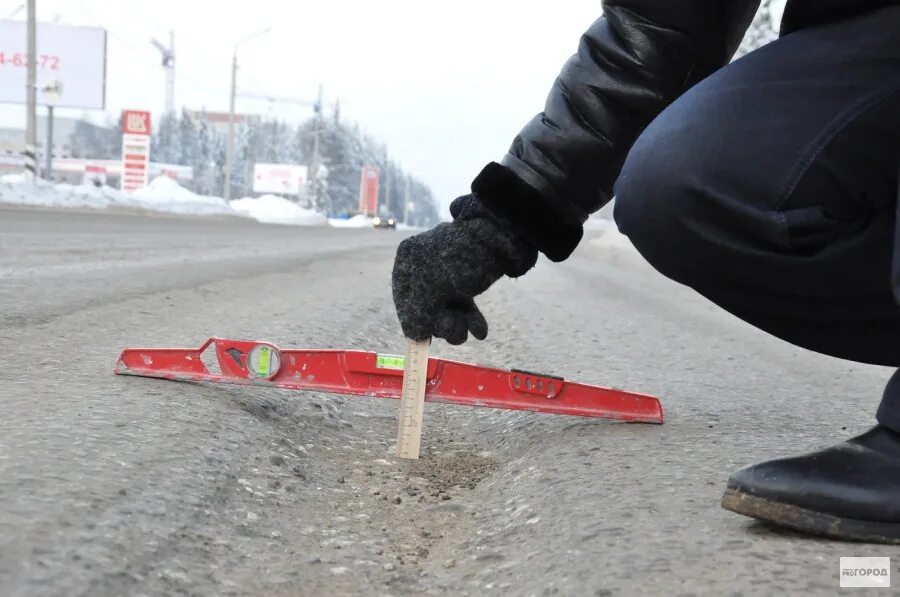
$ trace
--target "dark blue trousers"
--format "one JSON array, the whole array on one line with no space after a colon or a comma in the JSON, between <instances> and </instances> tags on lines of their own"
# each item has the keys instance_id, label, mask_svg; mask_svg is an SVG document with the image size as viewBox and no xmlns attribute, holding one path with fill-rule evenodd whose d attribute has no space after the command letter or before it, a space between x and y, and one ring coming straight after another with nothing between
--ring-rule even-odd
<instances>
[{"instance_id":1,"label":"dark blue trousers","mask_svg":"<svg viewBox=\"0 0 900 597\"><path fill-rule=\"evenodd\" d=\"M649 124L630 152L616 186L615 220L645 258L666 276L693 288L734 315L778 337L808 349L854 361L900 367L900 232L897 219L900 163L900 7L893 6L845 20L796 31L728 65L688 91ZM900 370L889 382L877 415L879 423L900 432Z\"/></svg>"}]
</instances>

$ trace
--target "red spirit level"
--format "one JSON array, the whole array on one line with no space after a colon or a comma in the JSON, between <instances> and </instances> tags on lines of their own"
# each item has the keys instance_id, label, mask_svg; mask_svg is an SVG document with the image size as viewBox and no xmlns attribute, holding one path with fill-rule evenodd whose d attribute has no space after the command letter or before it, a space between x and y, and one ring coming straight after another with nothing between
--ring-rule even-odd
<instances>
[{"instance_id":1,"label":"red spirit level","mask_svg":"<svg viewBox=\"0 0 900 597\"><path fill-rule=\"evenodd\" d=\"M404 357L353 350L281 349L269 342L211 338L197 349L139 348L125 349L120 355L115 372L119 374L197 382L212 382L266 386L288 389L399 399L402 389ZM664 417L659 400L651 396L571 382L559 377L516 370L505 370L429 357L426 378L425 401L453 404L661 424Z\"/></svg>"}]
</instances>

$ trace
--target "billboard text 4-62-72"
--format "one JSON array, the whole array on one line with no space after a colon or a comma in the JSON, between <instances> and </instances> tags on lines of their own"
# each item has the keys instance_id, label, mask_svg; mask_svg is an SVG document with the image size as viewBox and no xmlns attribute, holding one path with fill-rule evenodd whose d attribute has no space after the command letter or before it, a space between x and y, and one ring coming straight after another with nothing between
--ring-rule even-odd
<instances>
[{"instance_id":1,"label":"billboard text 4-62-72","mask_svg":"<svg viewBox=\"0 0 900 597\"><path fill-rule=\"evenodd\" d=\"M89 27L77 27L54 24L37 24L36 48L37 95L39 104L85 109L105 109L106 52L107 38L105 29ZM26 103L27 66L31 58L27 52L27 39L26 22L0 19L0 103Z\"/></svg>"}]
</instances>

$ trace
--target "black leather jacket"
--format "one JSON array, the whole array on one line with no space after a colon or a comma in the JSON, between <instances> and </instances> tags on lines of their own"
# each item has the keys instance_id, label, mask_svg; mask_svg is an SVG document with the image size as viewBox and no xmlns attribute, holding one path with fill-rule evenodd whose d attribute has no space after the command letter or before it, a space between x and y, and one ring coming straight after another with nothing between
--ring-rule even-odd
<instances>
[{"instance_id":1,"label":"black leather jacket","mask_svg":"<svg viewBox=\"0 0 900 597\"><path fill-rule=\"evenodd\" d=\"M759 5L759 0L604 0L602 17L582 36L578 51L564 66L547 99L544 111L531 120L516 137L501 165L490 163L473 182L472 189L487 209L511 222L554 262L567 258L581 239L583 221L611 199L612 188L633 142L650 121L686 90L731 60ZM789 0L782 22L781 35L805 26L839 18L900 0Z\"/></svg>"}]
</instances>

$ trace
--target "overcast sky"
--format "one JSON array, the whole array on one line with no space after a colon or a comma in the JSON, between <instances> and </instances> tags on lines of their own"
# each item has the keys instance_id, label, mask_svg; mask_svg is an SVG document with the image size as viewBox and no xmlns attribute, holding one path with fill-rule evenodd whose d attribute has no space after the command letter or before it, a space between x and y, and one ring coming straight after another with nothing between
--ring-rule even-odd
<instances>
[{"instance_id":1,"label":"overcast sky","mask_svg":"<svg viewBox=\"0 0 900 597\"><path fill-rule=\"evenodd\" d=\"M340 97L341 113L387 143L390 154L415 175L429 183L443 204L468 191L468 184L486 162L501 158L518 129L541 108L546 94L565 60L575 51L580 34L600 15L600 0L567 0L555 3L535 0L456 0L447 3L424 0L247 0L37 0L39 20L104 27L109 30L107 101L108 114L116 114L123 108L162 110L164 103L164 76L158 52L148 43L153 36L165 41L171 28L176 36L176 106L227 111L232 47L236 41L269 26L272 31L239 47L240 90L312 99L320 82L325 86L326 104ZM311 115L310 109L240 100L238 110L284 116L296 121ZM24 122L24 109L1 106L0 121L7 126ZM0 0L0 19L15 12L23 0Z\"/></svg>"}]
</instances>

